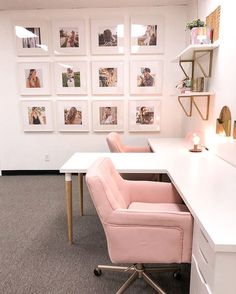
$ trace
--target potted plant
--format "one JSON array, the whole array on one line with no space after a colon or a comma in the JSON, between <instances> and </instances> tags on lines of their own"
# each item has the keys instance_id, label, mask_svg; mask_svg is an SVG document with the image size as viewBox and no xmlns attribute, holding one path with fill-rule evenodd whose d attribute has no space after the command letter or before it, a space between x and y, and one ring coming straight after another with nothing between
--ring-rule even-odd
<instances>
[{"instance_id":1,"label":"potted plant","mask_svg":"<svg viewBox=\"0 0 236 294\"><path fill-rule=\"evenodd\" d=\"M193 44L207 44L211 43L212 37L212 32L210 28L206 26L205 22L199 19L195 19L186 24L186 29L189 30L190 30L190 43Z\"/></svg>"},{"instance_id":2,"label":"potted plant","mask_svg":"<svg viewBox=\"0 0 236 294\"><path fill-rule=\"evenodd\" d=\"M186 25L186 29L192 30L190 29L198 27L202 27L206 26L204 21L203 21L199 19L196 19L192 20L193 21L187 23Z\"/></svg>"}]
</instances>

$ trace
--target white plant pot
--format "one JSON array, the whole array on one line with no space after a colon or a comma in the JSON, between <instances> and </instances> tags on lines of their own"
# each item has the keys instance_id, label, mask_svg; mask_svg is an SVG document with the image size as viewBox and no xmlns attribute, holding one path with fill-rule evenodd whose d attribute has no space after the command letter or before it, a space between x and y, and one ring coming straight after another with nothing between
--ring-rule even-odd
<instances>
[{"instance_id":1,"label":"white plant pot","mask_svg":"<svg viewBox=\"0 0 236 294\"><path fill-rule=\"evenodd\" d=\"M208 27L195 27L191 29L190 34L190 43L193 44L210 44L212 39L212 30Z\"/></svg>"}]
</instances>

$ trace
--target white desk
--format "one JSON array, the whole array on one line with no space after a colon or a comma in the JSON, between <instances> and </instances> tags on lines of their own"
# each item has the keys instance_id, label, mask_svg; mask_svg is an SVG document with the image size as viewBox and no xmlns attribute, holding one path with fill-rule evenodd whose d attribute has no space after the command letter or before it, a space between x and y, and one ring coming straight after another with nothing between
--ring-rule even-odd
<instances>
[{"instance_id":1,"label":"white desk","mask_svg":"<svg viewBox=\"0 0 236 294\"><path fill-rule=\"evenodd\" d=\"M236 275L236 168L208 151L193 154L181 146L181 141L175 140L174 146L170 146L173 140L163 139L159 140L153 139L149 139L149 143L155 153L160 151L166 163L166 167L169 176L194 217L194 229L192 259L190 293L193 294L236 294L236 285L235 281Z\"/></svg>"},{"instance_id":2,"label":"white desk","mask_svg":"<svg viewBox=\"0 0 236 294\"><path fill-rule=\"evenodd\" d=\"M155 153L130 154L124 153L76 153L61 167L60 172L65 173L66 184L68 227L69 239L72 243L72 205L71 182L71 173L76 173L80 174L80 183L82 178L81 174L86 173L87 169L98 157L105 156L110 157L118 171L124 173L141 173L145 172L154 173L167 173L191 212L194 218L193 254L192 259L190 292L193 294L236 294L236 284L234 280L236 276L236 173L236 168L216 156L208 151L204 151L201 153L192 153L187 150L191 147L187 142L182 139L149 139L149 144Z\"/></svg>"},{"instance_id":3,"label":"white desk","mask_svg":"<svg viewBox=\"0 0 236 294\"><path fill-rule=\"evenodd\" d=\"M161 153L162 159L166 163L165 167L169 176L183 199L193 215L198 221L204 229L214 249L219 251L232 250L236 251L236 168L213 154L209 151L204 151L200 153L192 153L188 151L187 144L183 145L180 140L176 139L176 142L171 146L170 142L173 143L173 139L149 139L149 143L155 154Z\"/></svg>"}]
</instances>

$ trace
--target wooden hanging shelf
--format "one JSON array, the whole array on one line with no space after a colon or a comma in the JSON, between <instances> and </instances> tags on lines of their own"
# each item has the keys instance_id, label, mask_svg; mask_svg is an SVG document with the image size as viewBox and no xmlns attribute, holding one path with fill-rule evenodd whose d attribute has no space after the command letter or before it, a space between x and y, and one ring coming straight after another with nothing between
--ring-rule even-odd
<instances>
[{"instance_id":1,"label":"wooden hanging shelf","mask_svg":"<svg viewBox=\"0 0 236 294\"><path fill-rule=\"evenodd\" d=\"M179 94L178 96L178 100L183 110L188 117L191 117L192 115L192 109L194 105L196 109L200 116L203 120L208 120L209 114L210 97L215 94L211 92L189 92L187 93ZM206 97L206 109L204 115L202 112L199 107L196 99L195 98L197 97ZM189 101L189 110L186 109L182 102L183 99L188 99Z\"/></svg>"}]
</instances>

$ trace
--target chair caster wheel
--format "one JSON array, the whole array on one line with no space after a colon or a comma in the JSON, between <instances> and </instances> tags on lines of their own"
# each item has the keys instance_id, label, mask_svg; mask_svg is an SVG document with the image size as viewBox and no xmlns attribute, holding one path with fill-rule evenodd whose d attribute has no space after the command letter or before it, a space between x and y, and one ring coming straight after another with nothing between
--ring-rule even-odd
<instances>
[{"instance_id":1,"label":"chair caster wheel","mask_svg":"<svg viewBox=\"0 0 236 294\"><path fill-rule=\"evenodd\" d=\"M94 275L97 276L101 276L102 272L100 269L96 268L94 270Z\"/></svg>"},{"instance_id":2,"label":"chair caster wheel","mask_svg":"<svg viewBox=\"0 0 236 294\"><path fill-rule=\"evenodd\" d=\"M182 278L181 271L179 270L175 271L173 274L173 278L177 280L180 280Z\"/></svg>"}]
</instances>

